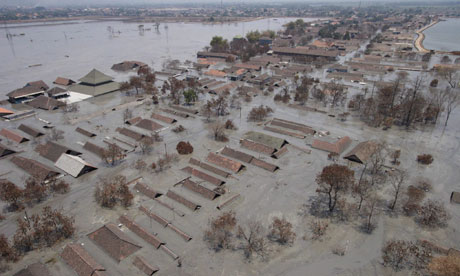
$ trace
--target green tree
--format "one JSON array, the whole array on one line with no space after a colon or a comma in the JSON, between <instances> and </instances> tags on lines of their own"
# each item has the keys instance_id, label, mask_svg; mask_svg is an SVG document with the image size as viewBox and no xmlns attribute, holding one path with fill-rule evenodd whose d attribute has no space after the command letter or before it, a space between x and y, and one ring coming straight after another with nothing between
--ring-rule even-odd
<instances>
[{"instance_id":1,"label":"green tree","mask_svg":"<svg viewBox=\"0 0 460 276\"><path fill-rule=\"evenodd\" d=\"M254 43L258 41L261 36L260 32L258 31L250 31L252 32L248 32L246 35L247 40L251 43Z\"/></svg>"},{"instance_id":2,"label":"green tree","mask_svg":"<svg viewBox=\"0 0 460 276\"><path fill-rule=\"evenodd\" d=\"M185 100L186 103L189 104L192 102L196 101L198 97L197 98L197 94L193 89L189 89L183 92L183 93Z\"/></svg>"}]
</instances>

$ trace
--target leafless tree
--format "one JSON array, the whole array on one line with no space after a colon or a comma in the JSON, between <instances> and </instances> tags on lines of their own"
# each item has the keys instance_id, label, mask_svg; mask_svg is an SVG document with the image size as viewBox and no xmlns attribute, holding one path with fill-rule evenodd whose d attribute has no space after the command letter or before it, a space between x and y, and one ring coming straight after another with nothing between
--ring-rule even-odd
<instances>
[{"instance_id":1,"label":"leafless tree","mask_svg":"<svg viewBox=\"0 0 460 276\"><path fill-rule=\"evenodd\" d=\"M281 244L290 244L294 241L296 236L295 232L293 232L292 228L293 228L292 224L284 218L274 217L272 223L270 227L270 237L275 240Z\"/></svg>"},{"instance_id":2,"label":"leafless tree","mask_svg":"<svg viewBox=\"0 0 460 276\"><path fill-rule=\"evenodd\" d=\"M119 161L125 158L126 155L124 154L122 149L120 147L113 143L112 143L108 145L107 149L104 150L102 158L106 163L112 166L116 164Z\"/></svg>"},{"instance_id":3,"label":"leafless tree","mask_svg":"<svg viewBox=\"0 0 460 276\"><path fill-rule=\"evenodd\" d=\"M252 108L248 116L248 121L255 121L259 122L265 120L268 115L274 111L269 107L267 106L260 105L260 106Z\"/></svg>"},{"instance_id":4,"label":"leafless tree","mask_svg":"<svg viewBox=\"0 0 460 276\"><path fill-rule=\"evenodd\" d=\"M120 204L125 207L131 206L134 197L129 189L126 177L119 175L107 178L102 178L97 186L94 194L96 201L100 206L112 209L115 205Z\"/></svg>"},{"instance_id":5,"label":"leafless tree","mask_svg":"<svg viewBox=\"0 0 460 276\"><path fill-rule=\"evenodd\" d=\"M374 227L372 220L375 215L376 211L376 208L380 200L380 198L374 193L372 193L366 198L364 212L366 216L365 229L366 233L371 233Z\"/></svg>"},{"instance_id":6,"label":"leafless tree","mask_svg":"<svg viewBox=\"0 0 460 276\"><path fill-rule=\"evenodd\" d=\"M220 121L216 121L210 125L208 129L210 133L213 137L215 141L225 142L229 140L228 139L225 132L225 123L224 123Z\"/></svg>"},{"instance_id":7,"label":"leafless tree","mask_svg":"<svg viewBox=\"0 0 460 276\"><path fill-rule=\"evenodd\" d=\"M226 212L211 221L210 220L208 228L204 234L204 239L212 249L218 251L222 249L227 249L232 247L232 241L237 223L237 220L234 212Z\"/></svg>"},{"instance_id":8,"label":"leafless tree","mask_svg":"<svg viewBox=\"0 0 460 276\"><path fill-rule=\"evenodd\" d=\"M132 110L131 110L127 108L127 109L124 110L123 115L123 122L125 122L129 120L133 117L133 113Z\"/></svg>"},{"instance_id":9,"label":"leafless tree","mask_svg":"<svg viewBox=\"0 0 460 276\"><path fill-rule=\"evenodd\" d=\"M373 186L370 181L364 178L359 181L356 185L353 185L352 189L353 195L357 196L358 198L358 210L360 210L362 206L362 204L368 197L372 192L373 190Z\"/></svg>"},{"instance_id":10,"label":"leafless tree","mask_svg":"<svg viewBox=\"0 0 460 276\"><path fill-rule=\"evenodd\" d=\"M64 139L64 131L53 128L50 133L49 132L48 139L51 141L57 141L63 139Z\"/></svg>"},{"instance_id":11,"label":"leafless tree","mask_svg":"<svg viewBox=\"0 0 460 276\"><path fill-rule=\"evenodd\" d=\"M393 171L390 177L391 184L393 189L393 200L389 207L393 211L395 207L400 194L401 190L403 187L407 178L407 174L405 171L401 170L397 170Z\"/></svg>"},{"instance_id":12,"label":"leafless tree","mask_svg":"<svg viewBox=\"0 0 460 276\"><path fill-rule=\"evenodd\" d=\"M382 141L377 145L377 149L375 151L371 156L368 161L370 165L370 172L372 175L380 173L385 164L386 158L388 154L387 145L384 141Z\"/></svg>"},{"instance_id":13,"label":"leafless tree","mask_svg":"<svg viewBox=\"0 0 460 276\"><path fill-rule=\"evenodd\" d=\"M450 117L452 111L456 108L457 108L460 103L460 91L459 91L456 89L451 89L447 88L445 92L446 95L445 100L446 118L445 122L445 126L447 126L448 121Z\"/></svg>"},{"instance_id":14,"label":"leafless tree","mask_svg":"<svg viewBox=\"0 0 460 276\"><path fill-rule=\"evenodd\" d=\"M441 77L447 82L450 87L450 88L454 89L458 86L459 80L459 76L458 72L454 69L452 68L444 67L439 69L438 70L437 72L440 77Z\"/></svg>"},{"instance_id":15,"label":"leafless tree","mask_svg":"<svg viewBox=\"0 0 460 276\"><path fill-rule=\"evenodd\" d=\"M263 259L266 259L268 256L268 245L265 236L265 230L260 222L252 220L245 224L238 226L238 232L237 237L242 240L241 246L244 251L245 256L249 261L255 253Z\"/></svg>"},{"instance_id":16,"label":"leafless tree","mask_svg":"<svg viewBox=\"0 0 460 276\"><path fill-rule=\"evenodd\" d=\"M154 142L154 138L150 136L144 136L139 142L139 146L141 150L142 154L147 154L151 152L153 148Z\"/></svg>"}]
</instances>

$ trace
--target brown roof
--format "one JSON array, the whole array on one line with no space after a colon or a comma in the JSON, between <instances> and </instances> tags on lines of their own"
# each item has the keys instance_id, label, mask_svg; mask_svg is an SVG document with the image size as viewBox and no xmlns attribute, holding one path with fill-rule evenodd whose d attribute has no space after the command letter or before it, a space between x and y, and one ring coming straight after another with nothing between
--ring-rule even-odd
<instances>
[{"instance_id":1,"label":"brown roof","mask_svg":"<svg viewBox=\"0 0 460 276\"><path fill-rule=\"evenodd\" d=\"M207 161L223 168L227 169L236 173L243 169L245 167L241 163L219 155L213 153L209 153L207 159Z\"/></svg>"},{"instance_id":2,"label":"brown roof","mask_svg":"<svg viewBox=\"0 0 460 276\"><path fill-rule=\"evenodd\" d=\"M3 136L9 140L13 141L17 143L21 143L29 141L30 140L13 131L8 129L3 128L0 132L0 135Z\"/></svg>"},{"instance_id":3,"label":"brown roof","mask_svg":"<svg viewBox=\"0 0 460 276\"><path fill-rule=\"evenodd\" d=\"M142 121L142 117L135 117L130 119L124 122L129 125L134 125L140 121L141 119Z\"/></svg>"},{"instance_id":4,"label":"brown roof","mask_svg":"<svg viewBox=\"0 0 460 276\"><path fill-rule=\"evenodd\" d=\"M149 276L150 276L157 272L160 269L156 266L152 265L146 260L142 257L140 256L136 256L133 261L133 265L136 267L145 274Z\"/></svg>"},{"instance_id":5,"label":"brown roof","mask_svg":"<svg viewBox=\"0 0 460 276\"><path fill-rule=\"evenodd\" d=\"M1 107L0 108L0 116L2 116L14 114L14 112L5 108Z\"/></svg>"},{"instance_id":6,"label":"brown roof","mask_svg":"<svg viewBox=\"0 0 460 276\"><path fill-rule=\"evenodd\" d=\"M217 168L193 158L192 157L189 161L189 163L193 165L198 166L206 170L226 178L232 174Z\"/></svg>"},{"instance_id":7,"label":"brown roof","mask_svg":"<svg viewBox=\"0 0 460 276\"><path fill-rule=\"evenodd\" d=\"M246 63L242 63L238 64L234 64L233 67L246 69L250 70L254 70L258 71L261 70L261 66L259 65L250 64Z\"/></svg>"},{"instance_id":8,"label":"brown roof","mask_svg":"<svg viewBox=\"0 0 460 276\"><path fill-rule=\"evenodd\" d=\"M264 161L256 158L253 158L250 164L261 168L271 172L273 172L280 168L279 167L275 165Z\"/></svg>"},{"instance_id":9,"label":"brown roof","mask_svg":"<svg viewBox=\"0 0 460 276\"><path fill-rule=\"evenodd\" d=\"M79 127L77 127L75 131L88 137L93 137L97 136L97 135L93 133Z\"/></svg>"},{"instance_id":10,"label":"brown roof","mask_svg":"<svg viewBox=\"0 0 460 276\"><path fill-rule=\"evenodd\" d=\"M70 79L61 77L57 77L55 81L52 83L65 86L68 86L75 83L76 82Z\"/></svg>"},{"instance_id":11,"label":"brown roof","mask_svg":"<svg viewBox=\"0 0 460 276\"><path fill-rule=\"evenodd\" d=\"M208 199L213 200L220 195L211 190L192 181L188 179L186 179L182 184L185 188L199 194L204 197Z\"/></svg>"},{"instance_id":12,"label":"brown roof","mask_svg":"<svg viewBox=\"0 0 460 276\"><path fill-rule=\"evenodd\" d=\"M148 65L142 62L138 61L123 61L123 62L115 64L111 67L112 70L119 71L127 71L137 69L139 68L148 66Z\"/></svg>"},{"instance_id":13,"label":"brown roof","mask_svg":"<svg viewBox=\"0 0 460 276\"><path fill-rule=\"evenodd\" d=\"M121 134L125 136L129 137L137 141L139 141L146 136L142 134L134 131L127 128L117 128L116 130Z\"/></svg>"},{"instance_id":14,"label":"brown roof","mask_svg":"<svg viewBox=\"0 0 460 276\"><path fill-rule=\"evenodd\" d=\"M161 246L159 245L165 244L164 242L160 241L157 237L150 233L135 222L126 216L120 216L119 221L123 224L129 229L144 240L155 247L157 249ZM120 230L119 231L122 233ZM131 254L130 252L129 255Z\"/></svg>"},{"instance_id":15,"label":"brown roof","mask_svg":"<svg viewBox=\"0 0 460 276\"><path fill-rule=\"evenodd\" d=\"M183 113L175 110L162 108L159 110L161 110L166 113L174 115L180 117L184 118L188 118L189 116L189 114Z\"/></svg>"},{"instance_id":16,"label":"brown roof","mask_svg":"<svg viewBox=\"0 0 460 276\"><path fill-rule=\"evenodd\" d=\"M305 137L305 135L290 131L289 131L282 129L272 127L268 126L265 126L264 129L265 130L280 134L290 136L301 139L304 139Z\"/></svg>"},{"instance_id":17,"label":"brown roof","mask_svg":"<svg viewBox=\"0 0 460 276\"><path fill-rule=\"evenodd\" d=\"M67 147L51 141L49 141L45 144L42 144L37 146L35 149L36 153L37 152L43 157L53 162L56 162L64 152L66 154L78 156L82 154L83 153L74 150Z\"/></svg>"},{"instance_id":18,"label":"brown roof","mask_svg":"<svg viewBox=\"0 0 460 276\"><path fill-rule=\"evenodd\" d=\"M44 89L39 88L32 86L28 86L26 87L20 88L12 91L7 94L8 97L13 98L19 98L29 96L29 95L42 94L45 92Z\"/></svg>"},{"instance_id":19,"label":"brown roof","mask_svg":"<svg viewBox=\"0 0 460 276\"><path fill-rule=\"evenodd\" d=\"M102 265L98 264L81 245L73 243L69 243L65 248L60 255L63 260L80 276L86 276L90 275L97 276L105 276L106 274L104 273L105 269Z\"/></svg>"},{"instance_id":20,"label":"brown roof","mask_svg":"<svg viewBox=\"0 0 460 276\"><path fill-rule=\"evenodd\" d=\"M163 128L163 126L151 120L147 119L141 119L136 125L136 127L142 128L151 131L156 131L162 128Z\"/></svg>"},{"instance_id":21,"label":"brown roof","mask_svg":"<svg viewBox=\"0 0 460 276\"><path fill-rule=\"evenodd\" d=\"M226 146L221 152L221 154L227 156L241 161L249 164L254 157L253 156L240 151L238 151Z\"/></svg>"},{"instance_id":22,"label":"brown roof","mask_svg":"<svg viewBox=\"0 0 460 276\"><path fill-rule=\"evenodd\" d=\"M36 129L32 127L27 125L22 124L17 128L20 130L28 134L33 137L37 137L42 136L45 134Z\"/></svg>"},{"instance_id":23,"label":"brown roof","mask_svg":"<svg viewBox=\"0 0 460 276\"><path fill-rule=\"evenodd\" d=\"M28 86L40 88L44 90L48 90L49 88L49 86L42 80L38 80L40 81L36 81L28 82L26 85L27 88Z\"/></svg>"},{"instance_id":24,"label":"brown roof","mask_svg":"<svg viewBox=\"0 0 460 276\"><path fill-rule=\"evenodd\" d=\"M178 122L173 118L167 117L159 114L153 113L152 113L151 117L154 119L159 120L166 123L171 124L176 123L174 122Z\"/></svg>"},{"instance_id":25,"label":"brown roof","mask_svg":"<svg viewBox=\"0 0 460 276\"><path fill-rule=\"evenodd\" d=\"M281 149L274 153L272 157L276 158L277 159L281 158L282 156L288 152L288 148L286 144L285 147L284 145Z\"/></svg>"},{"instance_id":26,"label":"brown roof","mask_svg":"<svg viewBox=\"0 0 460 276\"><path fill-rule=\"evenodd\" d=\"M41 263L34 263L14 274L13 276L51 276L50 272L47 268L46 266Z\"/></svg>"},{"instance_id":27,"label":"brown roof","mask_svg":"<svg viewBox=\"0 0 460 276\"><path fill-rule=\"evenodd\" d=\"M258 143L245 139L241 139L240 142L241 146L250 150L268 155L272 156L271 155L277 150L263 144Z\"/></svg>"},{"instance_id":28,"label":"brown roof","mask_svg":"<svg viewBox=\"0 0 460 276\"><path fill-rule=\"evenodd\" d=\"M305 134L313 135L317 132L314 130L309 126L302 124L277 118L276 118L271 121L271 125L279 126L282 127L286 128L303 132Z\"/></svg>"},{"instance_id":29,"label":"brown roof","mask_svg":"<svg viewBox=\"0 0 460 276\"><path fill-rule=\"evenodd\" d=\"M2 157L12 154L16 153L17 152L13 150L2 144L0 144L0 157Z\"/></svg>"},{"instance_id":30,"label":"brown roof","mask_svg":"<svg viewBox=\"0 0 460 276\"><path fill-rule=\"evenodd\" d=\"M47 91L48 96L53 96L62 94L66 94L70 93L66 90L62 88L58 87L53 87L53 88Z\"/></svg>"},{"instance_id":31,"label":"brown roof","mask_svg":"<svg viewBox=\"0 0 460 276\"><path fill-rule=\"evenodd\" d=\"M140 206L139 209L141 211L164 227L167 227L169 223L166 219L150 211L146 208L144 206Z\"/></svg>"},{"instance_id":32,"label":"brown roof","mask_svg":"<svg viewBox=\"0 0 460 276\"><path fill-rule=\"evenodd\" d=\"M53 110L57 109L62 106L65 106L65 103L57 100L53 98L44 96L45 95L41 95L29 102L27 104L35 108L37 108L45 110Z\"/></svg>"},{"instance_id":33,"label":"brown roof","mask_svg":"<svg viewBox=\"0 0 460 276\"><path fill-rule=\"evenodd\" d=\"M154 190L145 184L140 182L139 182L133 187L137 190L146 196L150 198L154 199L162 195L162 193L160 193Z\"/></svg>"},{"instance_id":34,"label":"brown roof","mask_svg":"<svg viewBox=\"0 0 460 276\"><path fill-rule=\"evenodd\" d=\"M201 171L188 166L186 167L181 170L196 177L204 180L208 182L217 186L223 185L225 182L215 177L205 173Z\"/></svg>"},{"instance_id":35,"label":"brown roof","mask_svg":"<svg viewBox=\"0 0 460 276\"><path fill-rule=\"evenodd\" d=\"M102 158L104 156L105 150L104 148L90 142L86 142L84 146L82 147L86 150Z\"/></svg>"},{"instance_id":36,"label":"brown roof","mask_svg":"<svg viewBox=\"0 0 460 276\"><path fill-rule=\"evenodd\" d=\"M351 141L351 139L347 136L346 136L333 143L316 139L314 140L312 144L312 148L314 148L333 153L340 154L350 145Z\"/></svg>"},{"instance_id":37,"label":"brown roof","mask_svg":"<svg viewBox=\"0 0 460 276\"><path fill-rule=\"evenodd\" d=\"M10 161L22 169L32 176L36 178L40 181L45 181L60 175L60 173L41 163L35 160L22 157L18 156L15 156L10 159Z\"/></svg>"},{"instance_id":38,"label":"brown roof","mask_svg":"<svg viewBox=\"0 0 460 276\"><path fill-rule=\"evenodd\" d=\"M194 203L193 202L174 192L170 190L169 189L166 195L168 197L187 207L193 211L198 209L201 208L201 205Z\"/></svg>"},{"instance_id":39,"label":"brown roof","mask_svg":"<svg viewBox=\"0 0 460 276\"><path fill-rule=\"evenodd\" d=\"M87 235L93 241L100 247L110 256L119 262L125 258L129 256L141 248L142 247L136 244L124 233L114 224L110 223L103 226L97 230Z\"/></svg>"},{"instance_id":40,"label":"brown roof","mask_svg":"<svg viewBox=\"0 0 460 276\"><path fill-rule=\"evenodd\" d=\"M310 49L302 47L290 48L292 47L273 47L273 52L276 54L300 55L301 55L317 57L325 57L329 58L336 57L339 55L338 51L328 51L324 50Z\"/></svg>"},{"instance_id":41,"label":"brown roof","mask_svg":"<svg viewBox=\"0 0 460 276\"><path fill-rule=\"evenodd\" d=\"M170 107L176 110L192 114L192 115L200 113L197 111L199 110L184 107L182 106L177 105L174 105L170 106Z\"/></svg>"},{"instance_id":42,"label":"brown roof","mask_svg":"<svg viewBox=\"0 0 460 276\"><path fill-rule=\"evenodd\" d=\"M366 141L360 143L356 146L349 152L346 154L344 158L361 164L366 162L377 150L379 146L378 142L372 141Z\"/></svg>"}]
</instances>

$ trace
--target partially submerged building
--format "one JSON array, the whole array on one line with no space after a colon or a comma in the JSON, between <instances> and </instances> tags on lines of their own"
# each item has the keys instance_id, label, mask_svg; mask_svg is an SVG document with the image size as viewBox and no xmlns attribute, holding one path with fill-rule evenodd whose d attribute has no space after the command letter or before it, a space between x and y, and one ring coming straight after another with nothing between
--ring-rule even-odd
<instances>
[{"instance_id":1,"label":"partially submerged building","mask_svg":"<svg viewBox=\"0 0 460 276\"><path fill-rule=\"evenodd\" d=\"M45 144L39 145L35 148L36 153L37 152L43 157L53 162L54 163L60 158L62 154L66 154L70 155L77 156L81 155L82 153L59 144L51 141L49 141Z\"/></svg>"},{"instance_id":2,"label":"partially submerged building","mask_svg":"<svg viewBox=\"0 0 460 276\"><path fill-rule=\"evenodd\" d=\"M34 263L22 269L18 272L13 275L14 276L52 276L52 275L48 269L44 264L37 262L39 263Z\"/></svg>"},{"instance_id":3,"label":"partially submerged building","mask_svg":"<svg viewBox=\"0 0 460 276\"><path fill-rule=\"evenodd\" d=\"M18 129L27 134L35 138L38 137L42 136L45 134L39 130L32 127L28 125L22 124L18 127Z\"/></svg>"},{"instance_id":4,"label":"partially submerged building","mask_svg":"<svg viewBox=\"0 0 460 276\"><path fill-rule=\"evenodd\" d=\"M58 99L66 98L70 96L69 91L65 89L58 87L53 87L47 91L48 97L52 98L57 100Z\"/></svg>"},{"instance_id":5,"label":"partially submerged building","mask_svg":"<svg viewBox=\"0 0 460 276\"><path fill-rule=\"evenodd\" d=\"M351 143L353 141L347 136L341 138L334 142L331 142L323 140L315 139L312 144L312 148L313 148L340 155L342 152L346 150Z\"/></svg>"},{"instance_id":6,"label":"partially submerged building","mask_svg":"<svg viewBox=\"0 0 460 276\"><path fill-rule=\"evenodd\" d=\"M30 175L35 178L39 181L41 182L50 180L60 175L60 173L41 163L35 160L30 159L18 156L15 156L10 159L11 162L28 173Z\"/></svg>"},{"instance_id":7,"label":"partially submerged building","mask_svg":"<svg viewBox=\"0 0 460 276\"><path fill-rule=\"evenodd\" d=\"M142 248L140 245L138 245L133 241L115 225L111 223L105 225L93 232L87 235L90 239L102 249L111 257L118 262L119 262L137 251Z\"/></svg>"},{"instance_id":8,"label":"partially submerged building","mask_svg":"<svg viewBox=\"0 0 460 276\"><path fill-rule=\"evenodd\" d=\"M106 270L103 266L97 263L95 259L91 256L89 254L80 244L72 243L66 246L60 255L64 262L74 270L78 276L86 276L90 275L95 276L106 276L107 274L103 272Z\"/></svg>"},{"instance_id":9,"label":"partially submerged building","mask_svg":"<svg viewBox=\"0 0 460 276\"><path fill-rule=\"evenodd\" d=\"M137 70L144 67L148 67L148 65L142 62L138 61L123 61L123 62L115 64L111 67L112 70L117 71L124 72L133 70Z\"/></svg>"},{"instance_id":10,"label":"partially submerged building","mask_svg":"<svg viewBox=\"0 0 460 276\"><path fill-rule=\"evenodd\" d=\"M379 143L375 141L366 141L360 143L344 156L344 159L362 164L366 163L373 154L377 151L379 147Z\"/></svg>"},{"instance_id":11,"label":"partially submerged building","mask_svg":"<svg viewBox=\"0 0 460 276\"><path fill-rule=\"evenodd\" d=\"M17 152L13 150L2 144L0 144L0 158L3 157L16 153Z\"/></svg>"},{"instance_id":12,"label":"partially submerged building","mask_svg":"<svg viewBox=\"0 0 460 276\"><path fill-rule=\"evenodd\" d=\"M12 91L7 94L8 100L12 103L23 103L28 102L32 100L37 97L44 95L46 90L42 88L33 86L25 86L27 87L20 88Z\"/></svg>"},{"instance_id":13,"label":"partially submerged building","mask_svg":"<svg viewBox=\"0 0 460 276\"><path fill-rule=\"evenodd\" d=\"M30 101L27 104L35 108L46 110L48 110L48 111L57 109L60 107L65 106L65 103L57 100L53 98L44 96L45 95L41 95Z\"/></svg>"},{"instance_id":14,"label":"partially submerged building","mask_svg":"<svg viewBox=\"0 0 460 276\"><path fill-rule=\"evenodd\" d=\"M63 153L55 163L55 166L60 169L74 177L77 178L85 174L95 170L98 168L90 164L78 156L71 155Z\"/></svg>"},{"instance_id":15,"label":"partially submerged building","mask_svg":"<svg viewBox=\"0 0 460 276\"><path fill-rule=\"evenodd\" d=\"M19 144L20 143L26 142L30 140L21 135L11 130L4 128L1 130L0 131L0 135L6 138L11 141L13 141Z\"/></svg>"},{"instance_id":16,"label":"partially submerged building","mask_svg":"<svg viewBox=\"0 0 460 276\"><path fill-rule=\"evenodd\" d=\"M70 79L61 77L57 77L55 81L53 83L57 85L65 86L69 86L76 83L76 82Z\"/></svg>"},{"instance_id":17,"label":"partially submerged building","mask_svg":"<svg viewBox=\"0 0 460 276\"><path fill-rule=\"evenodd\" d=\"M244 135L245 139L259 143L278 150L286 144L288 144L288 142L284 139L272 136L263 133L251 131L249 132L248 132Z\"/></svg>"},{"instance_id":18,"label":"partially submerged building","mask_svg":"<svg viewBox=\"0 0 460 276\"><path fill-rule=\"evenodd\" d=\"M69 87L69 91L84 94L95 97L119 90L120 86L119 82L114 82L113 78L95 69L94 69L84 77L79 79L80 83L73 85Z\"/></svg>"}]
</instances>

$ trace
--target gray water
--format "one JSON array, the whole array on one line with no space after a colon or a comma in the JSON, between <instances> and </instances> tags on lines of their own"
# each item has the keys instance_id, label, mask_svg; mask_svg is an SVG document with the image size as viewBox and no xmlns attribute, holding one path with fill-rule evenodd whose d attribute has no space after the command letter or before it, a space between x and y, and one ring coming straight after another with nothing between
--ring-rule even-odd
<instances>
[{"instance_id":1,"label":"gray water","mask_svg":"<svg viewBox=\"0 0 460 276\"><path fill-rule=\"evenodd\" d=\"M452 18L438 23L424 31L425 37L423 44L425 48L432 50L447 51L460 51L460 18Z\"/></svg>"},{"instance_id":2,"label":"gray water","mask_svg":"<svg viewBox=\"0 0 460 276\"><path fill-rule=\"evenodd\" d=\"M152 24L144 24L144 28L152 29L140 34L137 23L125 23L118 21L75 21L70 24L57 24L53 23L43 24L17 24L7 27L1 26L0 51L0 99L11 90L21 87L30 81L43 80L50 86L57 76L65 77L77 80L94 68L112 76L119 80L125 79L127 75L116 73L110 69L113 64L128 60L138 60L146 63L158 70L164 61L170 59L187 60L196 61L196 52L207 46L214 35L219 35L229 40L238 35L243 35L249 31L270 29L277 31L282 29L282 25L297 18L279 18L275 19L264 19L246 22L219 24L187 23L169 23L161 24L157 32ZM10 42L6 37L7 32L17 35L24 34L24 36L14 36ZM37 67L28 67L35 64L43 64ZM108 27L112 28L114 32L109 32ZM315 20L306 18L305 22Z\"/></svg>"}]
</instances>

